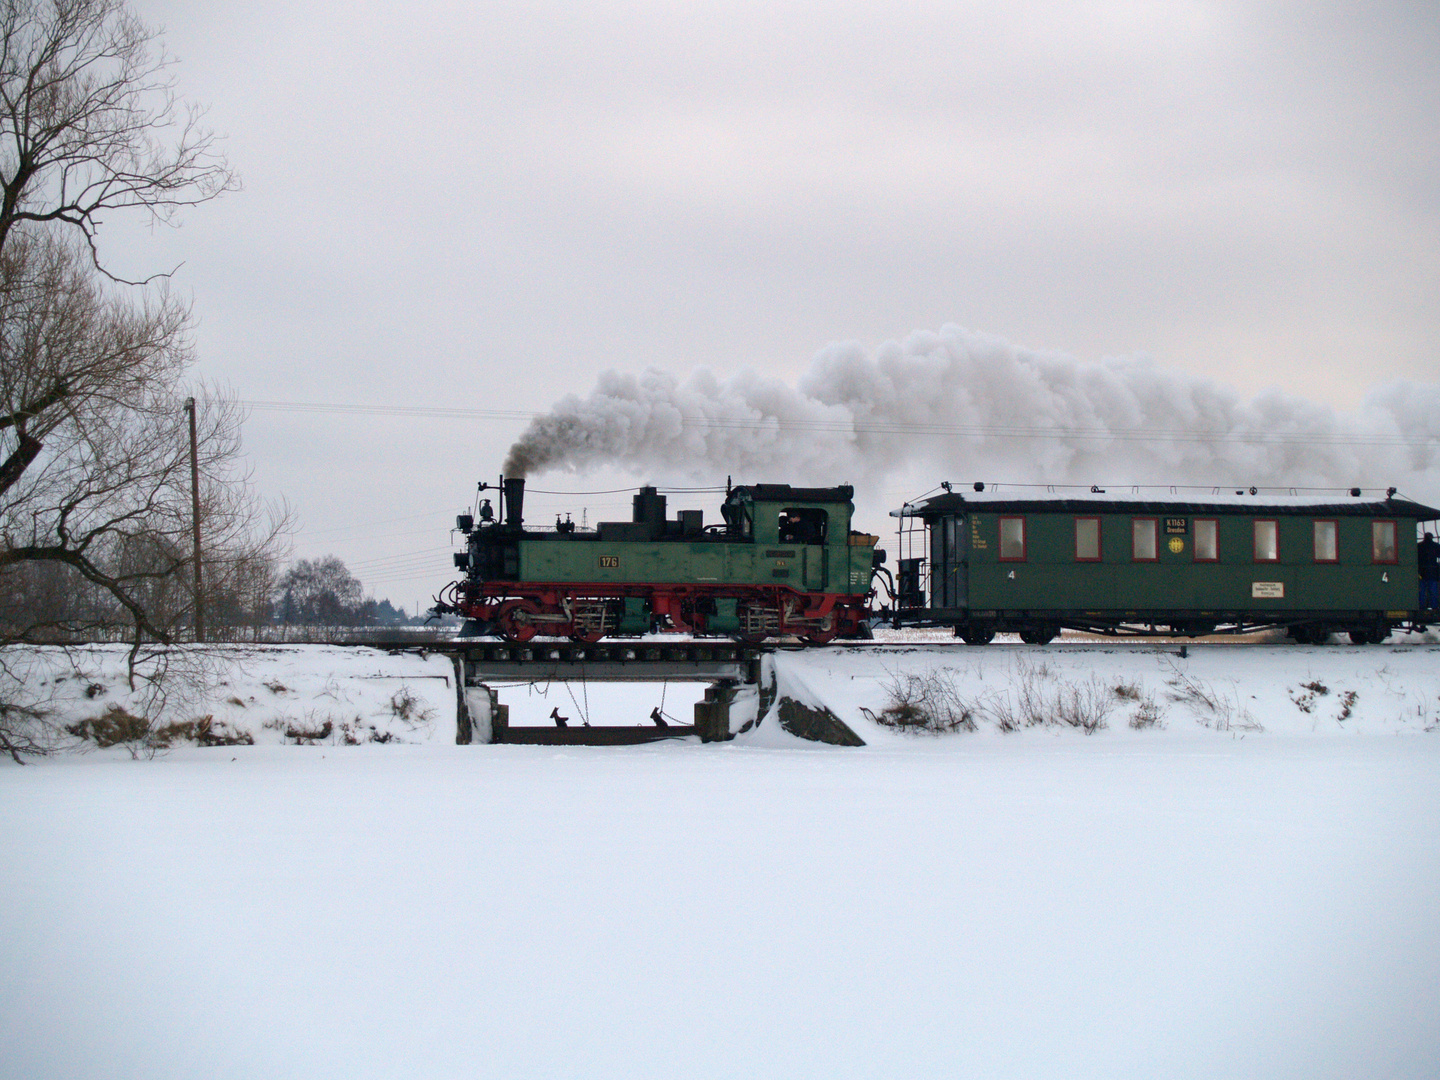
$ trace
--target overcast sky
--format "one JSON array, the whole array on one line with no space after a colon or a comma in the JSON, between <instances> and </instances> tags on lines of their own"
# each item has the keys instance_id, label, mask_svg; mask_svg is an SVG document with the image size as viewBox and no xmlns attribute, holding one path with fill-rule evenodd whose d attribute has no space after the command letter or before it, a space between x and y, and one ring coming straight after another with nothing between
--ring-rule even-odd
<instances>
[{"instance_id":1,"label":"overcast sky","mask_svg":"<svg viewBox=\"0 0 1440 1080\"><path fill-rule=\"evenodd\" d=\"M165 27L182 94L207 106L245 189L189 214L178 232L112 232L115 269L134 274L184 260L175 285L194 300L202 371L248 400L480 409L513 415L461 418L254 410L245 432L258 487L297 509L296 555L340 554L377 595L411 607L450 580L447 528L534 414L568 393L587 395L601 372L763 372L794 382L829 344L855 341L863 352L950 324L1082 363L1142 355L1176 376L1225 382L1245 399L1273 385L1344 412L1389 379L1436 384L1440 302L1440 6L1432 3L784 3L400 3L135 0L140 15ZM538 499L530 518L584 505L590 520L627 516L628 495ZM648 478L632 470L532 478L535 488L614 487ZM861 502L874 515L913 491L896 475ZM922 484L973 475L961 465ZM780 462L770 474L735 480L788 480Z\"/></svg>"}]
</instances>

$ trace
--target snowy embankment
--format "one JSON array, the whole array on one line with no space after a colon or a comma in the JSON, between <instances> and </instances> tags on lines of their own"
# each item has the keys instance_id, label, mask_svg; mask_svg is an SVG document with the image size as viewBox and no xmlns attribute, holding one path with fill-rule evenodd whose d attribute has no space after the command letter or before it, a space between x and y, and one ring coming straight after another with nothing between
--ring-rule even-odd
<instances>
[{"instance_id":1,"label":"snowy embankment","mask_svg":"<svg viewBox=\"0 0 1440 1080\"><path fill-rule=\"evenodd\" d=\"M328 645L281 645L182 647L165 656L169 674L158 685L140 678L132 688L123 644L68 648L7 649L8 671L23 683L24 701L41 711L56 735L57 749L102 744L135 746L147 732L151 748L198 742L216 745L280 743L360 745L366 743L454 741L456 704L454 665L447 657ZM152 661L143 670L153 674L157 668Z\"/></svg>"},{"instance_id":2,"label":"snowy embankment","mask_svg":"<svg viewBox=\"0 0 1440 1080\"><path fill-rule=\"evenodd\" d=\"M917 712L956 732L1074 729L1088 733L1208 731L1229 735L1425 733L1440 728L1440 646L1427 643L1375 647L1199 644L1156 645L1075 643L1043 648L1002 645L974 648L929 643L880 649L813 650L776 655L777 696L829 711L868 745L915 739ZM740 737L767 740L766 723Z\"/></svg>"},{"instance_id":3,"label":"snowy embankment","mask_svg":"<svg viewBox=\"0 0 1440 1080\"><path fill-rule=\"evenodd\" d=\"M1042 648L1001 644L980 648L923 641L874 647L780 651L767 661L766 680L775 690L767 714L756 724L759 693L743 688L732 709L732 729L746 746L804 745L783 709L787 701L833 718L866 745L904 744L928 728L947 727L962 738L966 733L1075 730L1095 734L1209 731L1223 735L1424 733L1440 728L1440 645L1398 643L1379 647L1198 644L1173 644L1069 643ZM9 651L10 671L24 676L27 694L62 735L56 745L74 748L115 741L126 719L169 733L161 742L334 744L446 742L455 738L457 700L454 664L444 656L325 645L259 646L179 651L190 671L172 676L168 697L159 700L143 685L128 687L124 646ZM649 711L659 706L672 722L688 724L703 686L680 684L511 684L498 687L514 725L548 724L551 711L599 725L648 724Z\"/></svg>"}]
</instances>

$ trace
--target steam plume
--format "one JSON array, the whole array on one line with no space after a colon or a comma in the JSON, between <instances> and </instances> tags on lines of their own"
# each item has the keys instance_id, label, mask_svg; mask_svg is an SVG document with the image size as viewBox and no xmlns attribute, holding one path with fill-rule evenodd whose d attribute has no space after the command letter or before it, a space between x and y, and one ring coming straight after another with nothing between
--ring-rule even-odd
<instances>
[{"instance_id":1,"label":"steam plume","mask_svg":"<svg viewBox=\"0 0 1440 1080\"><path fill-rule=\"evenodd\" d=\"M1420 475L1440 461L1440 384L1390 383L1371 392L1353 413L1341 413L1298 396L1272 390L1246 401L1234 388L1135 358L1082 362L1062 354L1028 350L954 326L918 333L870 354L853 342L822 349L794 385L748 370L723 381L704 368L684 379L653 369L639 375L606 372L586 397L568 396L532 422L509 452L505 475L617 465L665 479L712 482L721 474L804 483L871 482L902 468L958 480L983 477L1062 483L1195 483L1318 486L1418 482L1433 489L1434 480Z\"/></svg>"}]
</instances>

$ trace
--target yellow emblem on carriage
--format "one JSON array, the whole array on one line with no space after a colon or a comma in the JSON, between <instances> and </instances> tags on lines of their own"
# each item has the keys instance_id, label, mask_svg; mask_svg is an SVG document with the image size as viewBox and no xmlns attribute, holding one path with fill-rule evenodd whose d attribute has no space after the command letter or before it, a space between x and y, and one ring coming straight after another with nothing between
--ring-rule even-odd
<instances>
[{"instance_id":1,"label":"yellow emblem on carriage","mask_svg":"<svg viewBox=\"0 0 1440 1080\"><path fill-rule=\"evenodd\" d=\"M1178 536L1172 536L1168 542L1168 546L1171 553L1175 554L1179 554L1183 552L1185 547L1184 540Z\"/></svg>"}]
</instances>

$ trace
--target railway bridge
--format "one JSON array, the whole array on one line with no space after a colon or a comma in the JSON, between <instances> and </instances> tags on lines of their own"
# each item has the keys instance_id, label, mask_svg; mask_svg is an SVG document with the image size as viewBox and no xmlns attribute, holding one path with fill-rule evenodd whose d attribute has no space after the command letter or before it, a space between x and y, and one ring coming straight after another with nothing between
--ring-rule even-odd
<instances>
[{"instance_id":1,"label":"railway bridge","mask_svg":"<svg viewBox=\"0 0 1440 1080\"><path fill-rule=\"evenodd\" d=\"M773 698L773 678L765 679L765 657L776 649L730 642L685 641L606 642L592 645L563 642L456 642L439 650L451 653L457 667L459 699L457 741L559 745L627 745L697 735L705 742L731 739L730 706L740 685L757 685L761 698L761 716L769 705L767 694ZM663 727L610 727L510 726L508 706L501 702L497 684L565 682L697 682L709 684L703 700L695 704L694 724Z\"/></svg>"}]
</instances>

